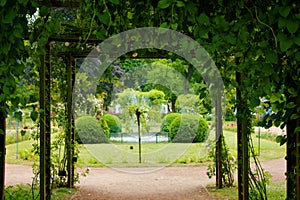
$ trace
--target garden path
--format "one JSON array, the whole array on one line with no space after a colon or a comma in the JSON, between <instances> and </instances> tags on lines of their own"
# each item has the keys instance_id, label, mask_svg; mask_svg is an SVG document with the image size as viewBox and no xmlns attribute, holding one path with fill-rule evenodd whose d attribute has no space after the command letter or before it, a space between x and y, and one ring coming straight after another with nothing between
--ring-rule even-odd
<instances>
[{"instance_id":1,"label":"garden path","mask_svg":"<svg viewBox=\"0 0 300 200\"><path fill-rule=\"evenodd\" d=\"M206 189L205 185L214 183L214 179L209 179L206 175L206 166L191 167L167 167L150 172L149 168L147 168L148 173L145 173L146 168L125 168L121 171L109 168L91 168L87 177L81 177L81 183L77 185L78 190L72 198L74 200L125 199L138 199L149 200L160 199L164 200L171 199L213 199ZM30 166L6 164L6 185L15 185L21 183L31 183L32 171ZM272 175L271 181L284 181L285 163L283 158L281 159L262 162L262 167Z\"/></svg>"}]
</instances>

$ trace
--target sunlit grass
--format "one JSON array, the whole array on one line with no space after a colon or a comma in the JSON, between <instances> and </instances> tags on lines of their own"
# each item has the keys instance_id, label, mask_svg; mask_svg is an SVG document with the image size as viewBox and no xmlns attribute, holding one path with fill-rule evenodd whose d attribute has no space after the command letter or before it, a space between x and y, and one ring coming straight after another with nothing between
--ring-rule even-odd
<instances>
[{"instance_id":1,"label":"sunlit grass","mask_svg":"<svg viewBox=\"0 0 300 200\"><path fill-rule=\"evenodd\" d=\"M27 184L18 184L20 185L6 187L5 190L5 199L8 200L26 200L39 199L39 188L37 187L32 188L31 185ZM52 200L64 200L71 199L71 197L76 191L75 189L71 188L57 188L52 190L51 199Z\"/></svg>"},{"instance_id":2,"label":"sunlit grass","mask_svg":"<svg viewBox=\"0 0 300 200\"><path fill-rule=\"evenodd\" d=\"M185 144L179 143L143 143L141 147L142 153L142 166L178 165L186 164L193 165L198 165L207 161L207 143L201 143ZM117 143L103 144L91 144L79 145L79 158L77 164L79 166L90 166L99 167L108 165L125 166L141 166L138 162L138 143ZM278 144L273 141L262 139L260 141L260 152L259 159L262 161L281 158L285 156L285 147ZM25 164L29 165L33 163L33 161L20 159L20 154L25 151L30 152L32 148L33 140L20 142L18 143L19 159L16 159L17 144L11 144L6 146L7 150L6 159L6 163ZM228 131L224 131L224 134L226 142L229 147L232 154L237 158L237 141L235 132ZM258 149L258 139L254 137L253 142L256 153Z\"/></svg>"},{"instance_id":3,"label":"sunlit grass","mask_svg":"<svg viewBox=\"0 0 300 200\"><path fill-rule=\"evenodd\" d=\"M238 188L236 187L229 188L215 189L215 186L213 185L209 185L206 187L211 196L223 199L230 200L237 200L238 198ZM267 186L267 195L268 199L275 200L284 200L286 197L286 186L285 182L270 182Z\"/></svg>"}]
</instances>

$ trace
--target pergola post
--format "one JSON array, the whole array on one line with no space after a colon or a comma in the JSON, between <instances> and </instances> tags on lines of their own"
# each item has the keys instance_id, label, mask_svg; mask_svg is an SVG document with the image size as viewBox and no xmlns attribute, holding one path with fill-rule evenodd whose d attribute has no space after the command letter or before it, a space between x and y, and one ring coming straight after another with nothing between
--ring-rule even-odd
<instances>
[{"instance_id":1,"label":"pergola post","mask_svg":"<svg viewBox=\"0 0 300 200\"><path fill-rule=\"evenodd\" d=\"M295 131L296 137L296 196L297 200L300 200L300 131ZM296 127L300 127L300 119L299 117L296 121ZM298 98L297 102L299 102L296 104L300 105L300 101Z\"/></svg>"},{"instance_id":2,"label":"pergola post","mask_svg":"<svg viewBox=\"0 0 300 200\"><path fill-rule=\"evenodd\" d=\"M220 90L218 90L215 102L216 112L215 110L216 120L216 187L217 189L221 189L222 187L222 139L223 135L222 130L222 114L221 99L221 95Z\"/></svg>"},{"instance_id":3,"label":"pergola post","mask_svg":"<svg viewBox=\"0 0 300 200\"><path fill-rule=\"evenodd\" d=\"M67 125L66 140L65 140L67 152L67 165L68 181L67 183L70 188L74 186L74 167L73 163L74 149L74 137L73 116L72 112L73 108L72 100L73 86L73 71L74 73L72 62L72 58L70 57L66 57L67 77L67 111L66 109L67 117Z\"/></svg>"},{"instance_id":4,"label":"pergola post","mask_svg":"<svg viewBox=\"0 0 300 200\"><path fill-rule=\"evenodd\" d=\"M6 124L5 115L2 110L1 112L0 110L0 132L1 130L0 137L0 199L3 200L4 200L5 179L5 158L6 150L5 146L6 136ZM5 108L3 107L5 106L1 105L2 108Z\"/></svg>"},{"instance_id":5,"label":"pergola post","mask_svg":"<svg viewBox=\"0 0 300 200\"><path fill-rule=\"evenodd\" d=\"M51 154L51 122L50 99L50 86L51 88L50 79L51 70L50 57L50 44L48 43L46 47L47 53L42 58L39 74L40 78L40 136L40 199L43 200L47 199L47 200L51 198L51 162L50 158Z\"/></svg>"},{"instance_id":6,"label":"pergola post","mask_svg":"<svg viewBox=\"0 0 300 200\"><path fill-rule=\"evenodd\" d=\"M240 72L236 72L236 80L238 84L238 87L236 88L237 108L237 133L238 155L238 199L241 200L248 200L249 198L249 177L248 175L250 163L249 158L248 146L247 127L247 122L244 115L245 110L247 109L245 99L243 98L240 86L242 85L242 75Z\"/></svg>"}]
</instances>

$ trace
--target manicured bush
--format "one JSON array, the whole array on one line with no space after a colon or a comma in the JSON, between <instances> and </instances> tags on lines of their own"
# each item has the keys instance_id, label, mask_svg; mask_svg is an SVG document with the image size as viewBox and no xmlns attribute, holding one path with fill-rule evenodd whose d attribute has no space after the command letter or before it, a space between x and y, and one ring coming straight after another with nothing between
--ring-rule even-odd
<instances>
[{"instance_id":1,"label":"manicured bush","mask_svg":"<svg viewBox=\"0 0 300 200\"><path fill-rule=\"evenodd\" d=\"M208 133L209 128L207 122L201 117L197 115L189 114L183 114L180 116L176 117L173 121L170 126L170 132L169 136L171 141L173 142L177 142L184 143L192 142L196 143L205 141L207 139Z\"/></svg>"},{"instance_id":2,"label":"manicured bush","mask_svg":"<svg viewBox=\"0 0 300 200\"><path fill-rule=\"evenodd\" d=\"M164 92L161 92L163 91L152 89L154 90L150 90L147 94L148 97L152 105L162 105L160 104L165 103L165 96Z\"/></svg>"},{"instance_id":3,"label":"manicured bush","mask_svg":"<svg viewBox=\"0 0 300 200\"><path fill-rule=\"evenodd\" d=\"M120 119L116 116L111 114L104 114L101 118L105 120L108 126L110 133L117 133L122 132L122 127Z\"/></svg>"},{"instance_id":4,"label":"manicured bush","mask_svg":"<svg viewBox=\"0 0 300 200\"><path fill-rule=\"evenodd\" d=\"M170 130L170 126L173 121L176 117L181 116L181 114L179 113L170 113L166 115L163 119L163 121L161 127L161 132L169 132Z\"/></svg>"},{"instance_id":5,"label":"manicured bush","mask_svg":"<svg viewBox=\"0 0 300 200\"><path fill-rule=\"evenodd\" d=\"M75 138L78 143L83 144L88 144L103 143L107 143L108 141L109 136L109 132L104 130L99 123L95 118L96 117L88 116L82 116L76 120L76 129Z\"/></svg>"}]
</instances>

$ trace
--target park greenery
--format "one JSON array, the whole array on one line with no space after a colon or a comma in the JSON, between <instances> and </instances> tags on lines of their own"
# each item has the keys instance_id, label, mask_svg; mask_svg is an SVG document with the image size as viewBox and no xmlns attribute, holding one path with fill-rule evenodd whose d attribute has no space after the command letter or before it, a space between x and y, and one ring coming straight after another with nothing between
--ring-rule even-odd
<instances>
[{"instance_id":1,"label":"park greenery","mask_svg":"<svg viewBox=\"0 0 300 200\"><path fill-rule=\"evenodd\" d=\"M224 82L225 89L226 109L225 118L229 120L238 119L237 137L240 143L236 147L241 154L238 158L239 186L239 198L255 198L266 199L267 194L264 174L260 170L253 172L247 168L249 155L257 166L260 167L251 138L254 118L253 114L271 108L273 112L267 114L258 125L268 128L274 126L287 128L287 133L276 138L280 145L287 144L286 159L288 164L286 196L291 199L299 198L299 183L300 102L299 69L300 54L297 50L300 44L299 19L300 4L291 0L277 1L244 0L239 2L231 1L209 1L165 0L140 2L112 0L102 1L70 1L0 0L1 25L0 74L0 148L1 168L5 159L5 118L13 114L17 120L22 121L22 114L18 109L31 110L30 116L36 125L30 128L38 130L39 124L43 121L46 111L38 105L43 77L39 76L45 63L42 58L48 58L51 65L51 73L47 77L51 83L51 96L47 96L51 104L52 122L59 130L50 148L57 153L51 159L55 180L60 180L58 174L59 170L66 170L67 163L65 146L69 145L66 136L70 128L67 113L68 100L66 56L84 54L96 48L96 44L89 40L102 41L123 31L141 27L160 27L174 30L191 37L205 49L216 64ZM95 119L98 127L105 126L104 120L100 121L104 111L108 112L111 105L128 88L133 88L139 98L149 93L148 98L152 105L166 103L169 111L175 112L187 110L198 113L205 118L213 113L212 106L214 99L210 99L209 89L202 77L190 63L171 52L166 52L156 49L141 49L122 56L110 65L96 83L89 81L88 77L94 71L87 71L80 75L78 81L83 81L86 87L75 88L76 94L80 94L74 103L79 108L75 114L77 120L87 114ZM39 142L39 131L32 131L34 157L40 155ZM146 109L143 121L145 131L151 129L147 125L148 116L154 116L159 114ZM125 106L125 118L132 117L137 106ZM97 96L87 89L89 84L97 84ZM172 132L172 123L162 127ZM77 38L72 41L63 41L69 36ZM82 61L78 60L74 71L77 71ZM71 9L71 2L80 4ZM126 105L127 101L119 101L120 105ZM66 5L57 9L59 2ZM182 97L183 102L181 106L177 103ZM157 80L164 80L168 87ZM124 123L122 129L130 127ZM137 56L144 59L130 59ZM151 90L157 90L151 97ZM187 100L194 100L194 104ZM51 57L48 53L51 48ZM186 53L192 55L193 51Z\"/></svg>"}]
</instances>

